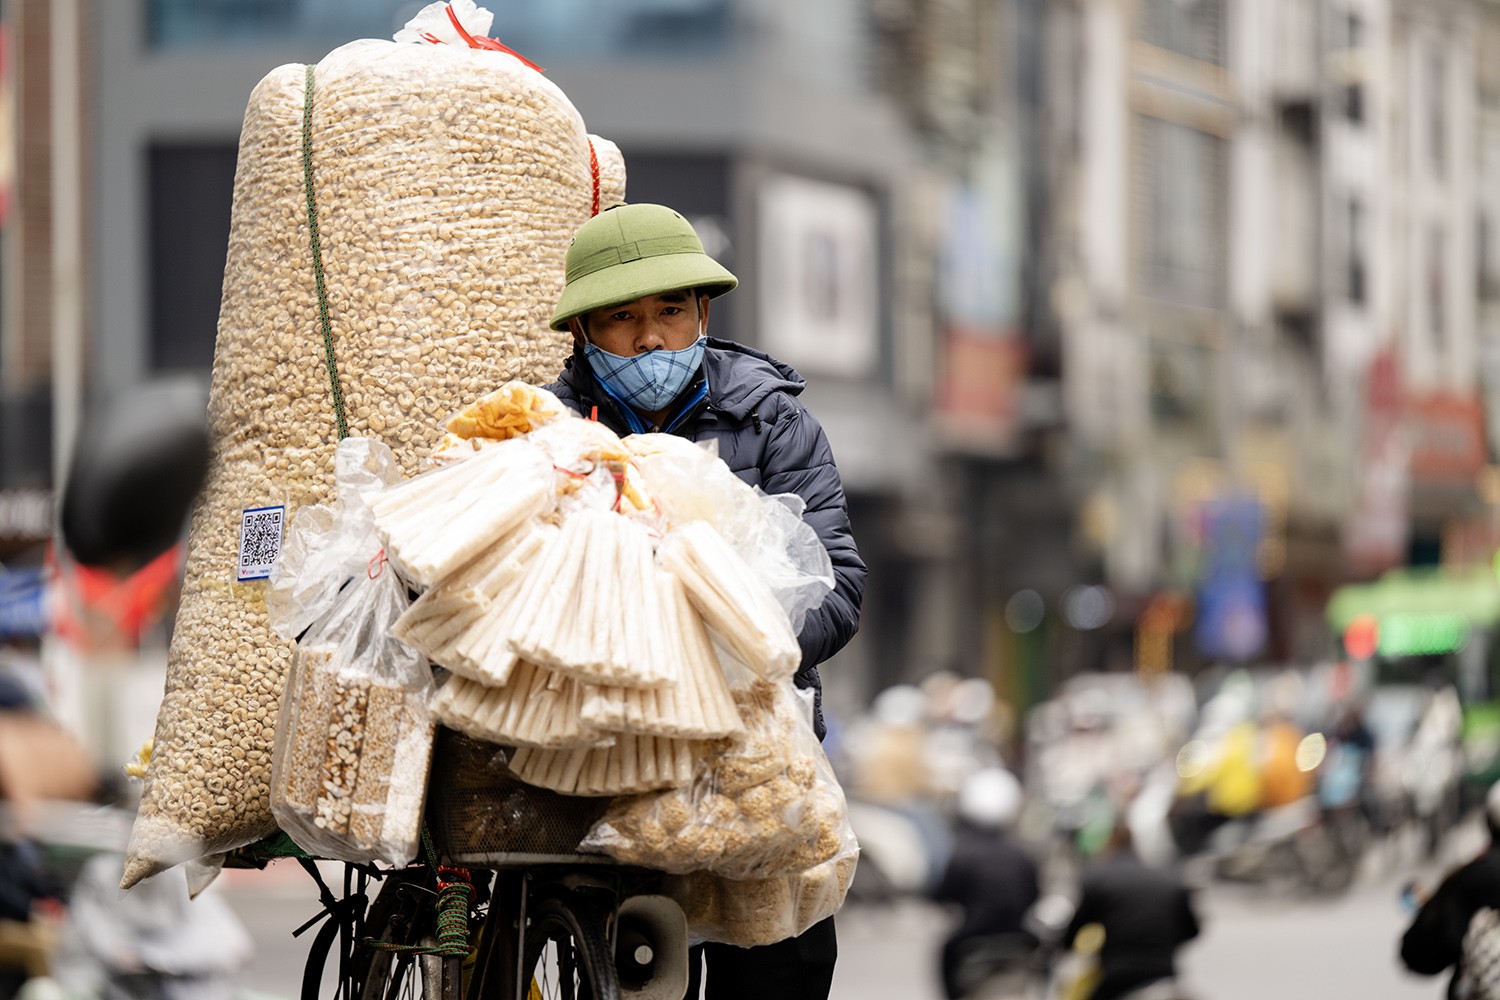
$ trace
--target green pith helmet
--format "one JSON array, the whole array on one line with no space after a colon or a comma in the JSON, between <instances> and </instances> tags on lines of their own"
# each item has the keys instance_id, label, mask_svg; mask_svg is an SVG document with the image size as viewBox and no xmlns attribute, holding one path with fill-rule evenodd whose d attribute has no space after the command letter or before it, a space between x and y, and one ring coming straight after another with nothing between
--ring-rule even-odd
<instances>
[{"instance_id":1,"label":"green pith helmet","mask_svg":"<svg viewBox=\"0 0 1500 1000\"><path fill-rule=\"evenodd\" d=\"M593 310L673 290L693 288L713 298L737 287L737 278L705 253L700 240L690 223L679 213L660 204L619 205L590 219L577 232L566 255L566 284L551 322L552 329L565 330L570 319Z\"/></svg>"}]
</instances>

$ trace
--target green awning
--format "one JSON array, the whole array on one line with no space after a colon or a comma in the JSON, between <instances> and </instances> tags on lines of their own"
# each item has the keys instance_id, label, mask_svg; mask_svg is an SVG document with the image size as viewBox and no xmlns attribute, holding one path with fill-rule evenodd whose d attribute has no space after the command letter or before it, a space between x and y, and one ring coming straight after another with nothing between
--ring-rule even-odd
<instances>
[{"instance_id":1,"label":"green awning","mask_svg":"<svg viewBox=\"0 0 1500 1000\"><path fill-rule=\"evenodd\" d=\"M1490 628L1500 623L1500 579L1487 567L1458 570L1434 568L1392 570L1373 583L1346 585L1335 590L1328 603L1326 615L1330 628L1340 635L1355 617L1369 614L1381 620L1394 615L1450 616L1461 615L1475 628Z\"/></svg>"}]
</instances>

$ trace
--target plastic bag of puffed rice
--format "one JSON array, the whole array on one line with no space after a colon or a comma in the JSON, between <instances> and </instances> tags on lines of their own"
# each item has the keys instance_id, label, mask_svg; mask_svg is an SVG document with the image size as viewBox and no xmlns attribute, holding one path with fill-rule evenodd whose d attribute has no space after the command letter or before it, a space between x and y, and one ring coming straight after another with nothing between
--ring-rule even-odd
<instances>
[{"instance_id":1,"label":"plastic bag of puffed rice","mask_svg":"<svg viewBox=\"0 0 1500 1000\"><path fill-rule=\"evenodd\" d=\"M682 787L616 799L580 845L581 849L603 852L618 860L673 873L707 872L733 879L761 879L796 874L858 848L849 818L845 796L811 727L810 693L796 691L790 681L774 682L756 678L732 692L745 729L741 735L705 744L693 781Z\"/></svg>"},{"instance_id":2,"label":"plastic bag of puffed rice","mask_svg":"<svg viewBox=\"0 0 1500 1000\"><path fill-rule=\"evenodd\" d=\"M663 890L680 904L687 919L689 936L697 940L719 942L744 947L763 946L801 935L813 925L835 914L841 908L854 874L859 852L853 845L832 858L799 873L739 881L703 871L669 878Z\"/></svg>"},{"instance_id":3,"label":"plastic bag of puffed rice","mask_svg":"<svg viewBox=\"0 0 1500 1000\"><path fill-rule=\"evenodd\" d=\"M334 444L347 433L388 443L408 476L419 468L453 410L508 380L551 381L571 346L547 324L563 283L565 247L590 214L624 201L624 165L615 145L591 135L564 93L527 62L483 44L488 15L467 3L450 35L420 28L417 42L356 41L333 51L314 66L286 65L267 74L250 96L240 140L229 243L209 404L214 460L190 523L184 586L169 654L167 684L122 881L124 888L172 865L253 842L276 829L269 798L274 731L293 646L269 628L264 581L278 558L284 526L298 509L326 501L333 487Z\"/></svg>"},{"instance_id":4,"label":"plastic bag of puffed rice","mask_svg":"<svg viewBox=\"0 0 1500 1000\"><path fill-rule=\"evenodd\" d=\"M333 608L298 641L281 710L272 765L271 810L278 824L302 849L317 856L356 862L381 861L399 867L416 857L435 727L427 701L433 677L425 658L388 634L390 626L410 604L405 586L391 566L377 563L370 573L355 576L343 590Z\"/></svg>"}]
</instances>

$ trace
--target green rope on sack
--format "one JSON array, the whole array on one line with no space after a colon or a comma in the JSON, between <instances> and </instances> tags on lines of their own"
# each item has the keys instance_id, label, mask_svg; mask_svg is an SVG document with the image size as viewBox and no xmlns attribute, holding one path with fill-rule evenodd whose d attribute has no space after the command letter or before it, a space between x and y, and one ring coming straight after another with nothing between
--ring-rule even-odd
<instances>
[{"instance_id":1,"label":"green rope on sack","mask_svg":"<svg viewBox=\"0 0 1500 1000\"><path fill-rule=\"evenodd\" d=\"M313 112L315 67L310 63L306 68L305 96L302 123L302 159L305 187L310 249L318 303L319 319L324 347L339 440L349 437L343 396L336 363L316 205L312 161L312 116Z\"/></svg>"}]
</instances>

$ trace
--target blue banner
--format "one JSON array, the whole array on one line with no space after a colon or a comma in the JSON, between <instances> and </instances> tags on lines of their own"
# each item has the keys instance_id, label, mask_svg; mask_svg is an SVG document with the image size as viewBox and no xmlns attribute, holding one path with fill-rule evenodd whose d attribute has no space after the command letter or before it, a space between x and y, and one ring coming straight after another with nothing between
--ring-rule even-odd
<instances>
[{"instance_id":1,"label":"blue banner","mask_svg":"<svg viewBox=\"0 0 1500 1000\"><path fill-rule=\"evenodd\" d=\"M1206 503L1203 510L1205 543L1203 573L1199 588L1195 640L1205 655L1239 661L1249 660L1261 651L1267 639L1267 613L1265 589L1260 577L1257 556L1262 535L1265 514L1263 505L1253 498L1227 498Z\"/></svg>"}]
</instances>

